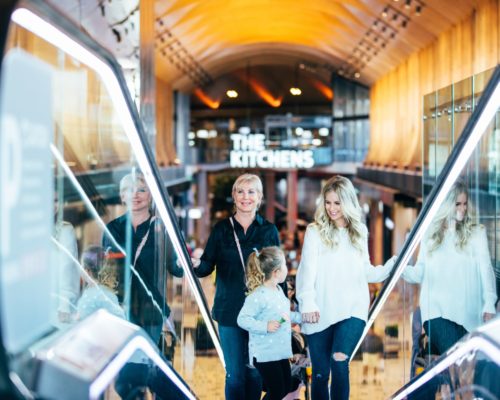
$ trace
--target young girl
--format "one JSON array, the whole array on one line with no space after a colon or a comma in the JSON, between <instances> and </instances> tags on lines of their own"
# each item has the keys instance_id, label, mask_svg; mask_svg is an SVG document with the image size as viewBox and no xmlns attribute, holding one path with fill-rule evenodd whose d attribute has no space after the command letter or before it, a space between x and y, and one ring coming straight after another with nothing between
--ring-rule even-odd
<instances>
[{"instance_id":1,"label":"young girl","mask_svg":"<svg viewBox=\"0 0 500 400\"><path fill-rule=\"evenodd\" d=\"M247 266L248 289L249 293L239 314L237 320L238 325L249 332L249 350L250 364L254 365L260 373L267 390L266 399L275 400L281 400L291 389L291 374L289 360L292 356L291 339L291 322L300 323L300 313L290 312L290 301L278 285L286 279L287 271L284 253L276 246L263 248L259 253L256 249L249 255Z\"/></svg>"},{"instance_id":2,"label":"young girl","mask_svg":"<svg viewBox=\"0 0 500 400\"><path fill-rule=\"evenodd\" d=\"M114 266L106 259L103 247L93 245L88 247L82 254L82 265L87 274L82 295L78 301L77 308L80 320L100 309L104 309L116 316L125 319L125 315L123 310L120 306L115 292L117 285L116 275Z\"/></svg>"}]
</instances>

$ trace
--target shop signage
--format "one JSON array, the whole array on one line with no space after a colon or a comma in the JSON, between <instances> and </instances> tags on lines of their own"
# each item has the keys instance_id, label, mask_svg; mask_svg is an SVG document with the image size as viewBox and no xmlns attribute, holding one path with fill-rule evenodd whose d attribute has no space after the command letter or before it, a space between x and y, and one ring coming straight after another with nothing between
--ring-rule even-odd
<instances>
[{"instance_id":1,"label":"shop signage","mask_svg":"<svg viewBox=\"0 0 500 400\"><path fill-rule=\"evenodd\" d=\"M230 165L234 168L311 168L314 166L313 150L277 149L269 149L265 147L265 134L231 134L232 148L230 155Z\"/></svg>"}]
</instances>

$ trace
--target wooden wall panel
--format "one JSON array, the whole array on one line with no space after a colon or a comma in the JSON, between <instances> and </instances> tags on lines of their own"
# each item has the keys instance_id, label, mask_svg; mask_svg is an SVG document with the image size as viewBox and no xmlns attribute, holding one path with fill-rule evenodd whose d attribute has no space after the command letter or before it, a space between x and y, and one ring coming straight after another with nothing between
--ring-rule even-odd
<instances>
[{"instance_id":1,"label":"wooden wall panel","mask_svg":"<svg viewBox=\"0 0 500 400\"><path fill-rule=\"evenodd\" d=\"M495 66L500 62L499 26L500 0L479 0L476 8L470 16L439 36L437 40L425 48L413 54L395 69L377 81L371 89L371 140L370 147L366 160L367 164L395 166L399 168L409 167L414 168L422 165L421 145L422 137L422 100L424 95Z\"/></svg>"},{"instance_id":2,"label":"wooden wall panel","mask_svg":"<svg viewBox=\"0 0 500 400\"><path fill-rule=\"evenodd\" d=\"M156 116L156 122L157 136L156 149L157 165L164 166L172 165L176 157L174 135L174 110L173 91L171 86L158 78L156 81L156 105L157 109Z\"/></svg>"}]
</instances>

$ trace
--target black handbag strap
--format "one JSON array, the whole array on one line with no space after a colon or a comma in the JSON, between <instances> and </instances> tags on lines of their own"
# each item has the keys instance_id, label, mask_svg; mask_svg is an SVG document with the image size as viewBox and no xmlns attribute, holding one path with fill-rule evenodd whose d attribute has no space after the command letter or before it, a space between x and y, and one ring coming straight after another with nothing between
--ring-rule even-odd
<instances>
[{"instance_id":1,"label":"black handbag strap","mask_svg":"<svg viewBox=\"0 0 500 400\"><path fill-rule=\"evenodd\" d=\"M234 236L235 240L238 250L242 267L243 268L245 285L247 285L246 272L246 270L243 256L239 240L236 233L234 224L233 219L233 217L230 217L229 219L232 226Z\"/></svg>"}]
</instances>

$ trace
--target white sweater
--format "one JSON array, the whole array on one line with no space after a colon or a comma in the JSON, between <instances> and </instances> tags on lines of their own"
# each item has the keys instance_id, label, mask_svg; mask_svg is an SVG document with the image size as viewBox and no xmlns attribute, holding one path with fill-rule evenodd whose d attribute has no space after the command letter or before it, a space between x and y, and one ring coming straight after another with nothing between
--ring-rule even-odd
<instances>
[{"instance_id":1,"label":"white sweater","mask_svg":"<svg viewBox=\"0 0 500 400\"><path fill-rule=\"evenodd\" d=\"M478 225L474 230L465 248L461 250L456 247L456 232L448 229L441 245L429 254L426 237L422 242L417 263L414 267L408 266L403 273L403 277L408 283L421 283L420 302L422 321L440 317L454 322L462 326L469 332L482 324L482 314L486 312L495 314L496 291L494 274L492 268L485 228Z\"/></svg>"},{"instance_id":2,"label":"white sweater","mask_svg":"<svg viewBox=\"0 0 500 400\"><path fill-rule=\"evenodd\" d=\"M364 226L365 245L362 253L351 244L346 228L339 229L338 245L334 248L328 247L321 239L317 227L309 224L305 236L301 259L296 280L296 290L300 313L306 313L319 311L320 315L319 322L314 324L303 323L302 330L306 335L322 331L331 325L351 317L355 317L366 321L369 307L369 295L368 282L381 282L387 278L394 264L394 260L390 259L384 266L373 267L369 260L367 240L367 230Z\"/></svg>"}]
</instances>

